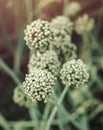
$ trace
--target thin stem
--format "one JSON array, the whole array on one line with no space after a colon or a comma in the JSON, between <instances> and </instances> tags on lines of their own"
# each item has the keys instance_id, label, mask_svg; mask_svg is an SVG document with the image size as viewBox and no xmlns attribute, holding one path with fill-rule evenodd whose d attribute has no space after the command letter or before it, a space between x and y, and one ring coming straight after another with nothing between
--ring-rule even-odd
<instances>
[{"instance_id":1,"label":"thin stem","mask_svg":"<svg viewBox=\"0 0 103 130\"><path fill-rule=\"evenodd\" d=\"M41 130L45 127L45 123L47 119L50 109L51 105L49 101L48 104L46 104L42 118L41 125L41 129L40 127Z\"/></svg>"},{"instance_id":2,"label":"thin stem","mask_svg":"<svg viewBox=\"0 0 103 130\"><path fill-rule=\"evenodd\" d=\"M45 108L43 116L43 119L46 120L48 116L50 109L51 105L49 101Z\"/></svg>"},{"instance_id":3,"label":"thin stem","mask_svg":"<svg viewBox=\"0 0 103 130\"><path fill-rule=\"evenodd\" d=\"M1 115L1 112L0 115L0 125L6 130L10 130L10 128L9 124L5 118Z\"/></svg>"},{"instance_id":4,"label":"thin stem","mask_svg":"<svg viewBox=\"0 0 103 130\"><path fill-rule=\"evenodd\" d=\"M10 121L10 126L13 127L19 128L26 127L24 128L31 127L35 127L39 125L37 122L33 121L12 121L11 123Z\"/></svg>"},{"instance_id":5,"label":"thin stem","mask_svg":"<svg viewBox=\"0 0 103 130\"><path fill-rule=\"evenodd\" d=\"M61 95L57 103L57 104L52 111L50 116L46 124L45 130L49 130L53 119L57 111L58 106L60 105L64 98L69 86L66 86Z\"/></svg>"},{"instance_id":6,"label":"thin stem","mask_svg":"<svg viewBox=\"0 0 103 130\"><path fill-rule=\"evenodd\" d=\"M38 110L38 105L36 104L38 103L34 104L35 105L31 107L27 110L29 110L29 114L32 120L37 121L35 122L39 122L39 117L41 116Z\"/></svg>"},{"instance_id":7,"label":"thin stem","mask_svg":"<svg viewBox=\"0 0 103 130\"><path fill-rule=\"evenodd\" d=\"M89 116L89 121L95 118L99 113L103 112L103 104L99 104L95 109L95 110L90 113Z\"/></svg>"},{"instance_id":8,"label":"thin stem","mask_svg":"<svg viewBox=\"0 0 103 130\"><path fill-rule=\"evenodd\" d=\"M68 4L68 0L64 0L64 5L62 14L65 15L64 13L65 9Z\"/></svg>"},{"instance_id":9,"label":"thin stem","mask_svg":"<svg viewBox=\"0 0 103 130\"><path fill-rule=\"evenodd\" d=\"M72 90L68 89L68 94L67 92L68 96L68 99L73 107L73 109L77 110L76 109L76 107L77 107L75 102L72 96L71 91Z\"/></svg>"},{"instance_id":10,"label":"thin stem","mask_svg":"<svg viewBox=\"0 0 103 130\"><path fill-rule=\"evenodd\" d=\"M2 59L1 57L0 60L0 68L1 66L3 70L4 69L5 72L14 80L17 85L18 85L22 82L20 80L15 74L6 64Z\"/></svg>"},{"instance_id":11,"label":"thin stem","mask_svg":"<svg viewBox=\"0 0 103 130\"><path fill-rule=\"evenodd\" d=\"M32 22L33 18L32 9L32 2L29 0L25 0L26 9L27 17L27 21L28 23Z\"/></svg>"},{"instance_id":12,"label":"thin stem","mask_svg":"<svg viewBox=\"0 0 103 130\"><path fill-rule=\"evenodd\" d=\"M22 39L23 35L23 32L22 29L19 37L19 41L17 47L17 49L14 56L14 70L16 74L19 74L20 70L21 61L23 56L24 42Z\"/></svg>"}]
</instances>

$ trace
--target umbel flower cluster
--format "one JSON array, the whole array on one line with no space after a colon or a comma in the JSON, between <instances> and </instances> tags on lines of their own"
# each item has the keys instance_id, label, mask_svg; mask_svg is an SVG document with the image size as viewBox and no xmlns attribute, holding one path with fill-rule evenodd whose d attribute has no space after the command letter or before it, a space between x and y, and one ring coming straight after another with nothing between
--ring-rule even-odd
<instances>
[{"instance_id":1,"label":"umbel flower cluster","mask_svg":"<svg viewBox=\"0 0 103 130\"><path fill-rule=\"evenodd\" d=\"M71 60L65 63L62 68L60 72L61 77L60 75L60 77L64 84L67 85L74 85L78 86L87 82L89 78L88 68L87 67L83 62L83 61L79 59L77 60L73 60L75 59Z\"/></svg>"},{"instance_id":2,"label":"umbel flower cluster","mask_svg":"<svg viewBox=\"0 0 103 130\"><path fill-rule=\"evenodd\" d=\"M64 10L64 14L65 16L69 16L70 17L75 15L81 10L81 6L79 2L73 1L69 3L68 3L65 8Z\"/></svg>"},{"instance_id":3,"label":"umbel flower cluster","mask_svg":"<svg viewBox=\"0 0 103 130\"><path fill-rule=\"evenodd\" d=\"M29 96L27 96L24 92L24 87L23 89L22 85L18 85L20 86L17 86L14 90L13 98L14 102L18 104L20 106L22 106L29 107L33 105L32 101Z\"/></svg>"},{"instance_id":4,"label":"umbel flower cluster","mask_svg":"<svg viewBox=\"0 0 103 130\"><path fill-rule=\"evenodd\" d=\"M28 66L29 71L32 72L34 68L38 68L43 70L47 70L51 72L54 76L58 76L60 68L60 63L58 59L58 57L56 53L57 52L55 52L51 50L47 51L45 53L36 55L34 54L31 56Z\"/></svg>"},{"instance_id":5,"label":"umbel flower cluster","mask_svg":"<svg viewBox=\"0 0 103 130\"><path fill-rule=\"evenodd\" d=\"M57 16L57 17L52 19L51 24L54 28L56 34L58 35L60 32L62 36L62 33L71 33L73 29L73 23L70 21L71 20L66 17L62 16ZM56 31L59 30L61 31ZM58 30L55 30L56 29ZM64 34L64 36L65 36L65 35Z\"/></svg>"},{"instance_id":6,"label":"umbel flower cluster","mask_svg":"<svg viewBox=\"0 0 103 130\"><path fill-rule=\"evenodd\" d=\"M59 58L59 60L64 63L64 62L69 60L73 58L74 60L77 56L76 52L77 50L77 49L75 45L76 44L73 44L71 40L71 36L73 29L73 22L71 20L64 16L58 16L52 20L51 23L52 26L54 30L55 34L54 44L50 47L58 54Z\"/></svg>"},{"instance_id":7,"label":"umbel flower cluster","mask_svg":"<svg viewBox=\"0 0 103 130\"><path fill-rule=\"evenodd\" d=\"M47 96L48 96L53 93L53 87L55 84L55 79L53 75L49 72L46 70L34 69L36 70L32 70L34 71L26 75L25 80L23 83L23 86L25 90L25 92L30 98L33 102L45 100L43 101L46 102Z\"/></svg>"},{"instance_id":8,"label":"umbel flower cluster","mask_svg":"<svg viewBox=\"0 0 103 130\"><path fill-rule=\"evenodd\" d=\"M41 52L46 52L44 51L49 49L49 46L52 42L54 38L54 34L50 25L49 22L42 20L39 19L33 22L29 25L27 25L26 29L24 31L25 35L24 40L26 41L26 45L31 49L39 50Z\"/></svg>"},{"instance_id":9,"label":"umbel flower cluster","mask_svg":"<svg viewBox=\"0 0 103 130\"><path fill-rule=\"evenodd\" d=\"M78 18L75 22L75 31L79 34L84 35L84 34L89 32L93 29L94 25L94 20L91 18L90 20L89 17L87 14L84 14L84 15Z\"/></svg>"},{"instance_id":10,"label":"umbel flower cluster","mask_svg":"<svg viewBox=\"0 0 103 130\"><path fill-rule=\"evenodd\" d=\"M27 25L26 29L24 31L25 36L24 37L26 44L30 50L31 53L30 58L28 64L28 74L26 74L25 79L21 85L20 86L20 87L15 88L13 97L14 101L15 102L19 104L21 106L26 106L26 107L30 104L34 103L38 101L42 101L47 102L48 98L53 94L54 90L55 82L56 80L61 82L62 82L64 86L71 86L80 87L87 82L88 82L89 76L88 69L81 59L78 59L77 52L77 48L75 44L76 43L73 43L71 39L73 30L75 30L74 25L74 24L71 20L64 16L57 16L51 20L51 22L44 21L39 19L32 22L31 24ZM90 22L86 24L89 26ZM90 29L86 30L88 31L89 30L90 32ZM57 80L58 78L61 80ZM89 22L89 20L86 21Z\"/></svg>"}]
</instances>

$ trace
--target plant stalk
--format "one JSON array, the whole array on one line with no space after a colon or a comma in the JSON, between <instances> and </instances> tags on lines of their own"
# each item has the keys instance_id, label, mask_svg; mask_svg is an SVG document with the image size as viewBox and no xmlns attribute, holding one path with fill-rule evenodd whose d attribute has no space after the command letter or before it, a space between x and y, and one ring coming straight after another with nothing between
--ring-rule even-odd
<instances>
[{"instance_id":1,"label":"plant stalk","mask_svg":"<svg viewBox=\"0 0 103 130\"><path fill-rule=\"evenodd\" d=\"M57 111L59 105L60 105L64 98L69 86L66 86L63 91L58 101L56 107L55 105L48 120L45 127L45 130L50 130L50 127L54 117Z\"/></svg>"}]
</instances>

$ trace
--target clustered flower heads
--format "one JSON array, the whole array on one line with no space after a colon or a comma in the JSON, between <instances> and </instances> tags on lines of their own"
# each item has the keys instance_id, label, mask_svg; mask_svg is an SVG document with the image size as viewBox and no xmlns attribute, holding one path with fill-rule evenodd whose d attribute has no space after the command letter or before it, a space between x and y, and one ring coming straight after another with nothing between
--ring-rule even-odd
<instances>
[{"instance_id":1,"label":"clustered flower heads","mask_svg":"<svg viewBox=\"0 0 103 130\"><path fill-rule=\"evenodd\" d=\"M60 77L64 85L74 85L78 87L79 85L84 84L88 81L89 77L88 69L86 65L84 64L82 60L78 59L79 60L73 60L75 59L71 60L65 63L62 68L60 72L61 77L60 75Z\"/></svg>"},{"instance_id":2,"label":"clustered flower heads","mask_svg":"<svg viewBox=\"0 0 103 130\"><path fill-rule=\"evenodd\" d=\"M49 49L50 43L51 45L55 35L49 23L49 22L43 20L37 19L39 20L34 21L29 25L27 25L26 29L24 31L25 35L24 40L26 41L26 45L31 49L35 49L37 52L37 50L41 52L44 52Z\"/></svg>"},{"instance_id":3,"label":"clustered flower heads","mask_svg":"<svg viewBox=\"0 0 103 130\"><path fill-rule=\"evenodd\" d=\"M76 45L72 43L71 37L74 25L73 24L67 17L63 16L58 16L55 18L51 20L53 21L49 22L40 19L33 21L29 26L28 24L26 28L24 31L25 36L24 37L26 44L29 48L32 53L29 60L28 67L28 74L26 74L25 79L20 87L15 88L13 97L14 101L15 102L19 104L21 106L25 106L27 107L34 103L38 101L42 101L46 102L48 98L51 94L53 94L54 89L53 88L55 84L55 80L60 77L60 78L64 85L68 85L78 86L84 84L88 81L89 77L88 69L87 67L80 59L76 60L77 56L76 51L78 50L77 49ZM84 15L84 16L78 19L75 24L75 28L78 33L87 32L91 30L93 26L93 20L91 19L86 15ZM79 9L79 4L78 6L78 11ZM77 6L76 4L75 7ZM62 65L62 70L61 68Z\"/></svg>"},{"instance_id":4,"label":"clustered flower heads","mask_svg":"<svg viewBox=\"0 0 103 130\"><path fill-rule=\"evenodd\" d=\"M33 103L31 99L30 100L29 96L24 93L24 87L23 89L22 85L17 86L14 90L13 97L14 102L18 104L20 106L31 107L29 106L33 105Z\"/></svg>"},{"instance_id":5,"label":"clustered flower heads","mask_svg":"<svg viewBox=\"0 0 103 130\"><path fill-rule=\"evenodd\" d=\"M73 28L73 24L67 17L63 16L57 16L56 18L52 19L51 24L54 29L55 35L54 43L51 47L58 55L59 56L59 60L63 62L71 59L72 58L76 58L77 54L76 56L76 47L75 45L71 43L71 35Z\"/></svg>"},{"instance_id":6,"label":"clustered flower heads","mask_svg":"<svg viewBox=\"0 0 103 130\"><path fill-rule=\"evenodd\" d=\"M23 83L23 85L25 92L30 98L33 102L39 101L43 101L46 102L49 95L51 95L53 92L53 87L55 84L55 77L49 72L45 70L35 69L34 68L33 72L30 73L26 75L25 80Z\"/></svg>"},{"instance_id":7,"label":"clustered flower heads","mask_svg":"<svg viewBox=\"0 0 103 130\"><path fill-rule=\"evenodd\" d=\"M87 33L93 29L94 25L94 21L91 17L91 20L87 14L84 14L84 15L78 18L75 23L75 30L77 33L82 35Z\"/></svg>"},{"instance_id":8,"label":"clustered flower heads","mask_svg":"<svg viewBox=\"0 0 103 130\"><path fill-rule=\"evenodd\" d=\"M81 9L81 6L79 2L74 1L72 2L71 2L67 4L65 9L64 10L64 14L67 16L73 16L77 14Z\"/></svg>"},{"instance_id":9,"label":"clustered flower heads","mask_svg":"<svg viewBox=\"0 0 103 130\"><path fill-rule=\"evenodd\" d=\"M29 71L30 72L31 72L36 68L44 70L48 70L50 72L55 76L58 76L60 68L60 63L57 56L56 52L55 52L51 50L47 51L45 53L36 55L34 53L31 57L28 65Z\"/></svg>"}]
</instances>

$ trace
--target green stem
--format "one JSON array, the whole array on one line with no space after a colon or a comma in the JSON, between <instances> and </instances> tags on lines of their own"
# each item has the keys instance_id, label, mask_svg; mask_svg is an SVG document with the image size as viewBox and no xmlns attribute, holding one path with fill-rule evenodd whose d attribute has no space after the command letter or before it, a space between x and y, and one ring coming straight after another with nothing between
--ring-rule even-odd
<instances>
[{"instance_id":1,"label":"green stem","mask_svg":"<svg viewBox=\"0 0 103 130\"><path fill-rule=\"evenodd\" d=\"M48 116L50 109L51 105L48 101L48 103L45 108L43 116L43 119L46 120Z\"/></svg>"},{"instance_id":2,"label":"green stem","mask_svg":"<svg viewBox=\"0 0 103 130\"><path fill-rule=\"evenodd\" d=\"M14 80L17 85L18 85L22 82L20 80L15 74L6 64L2 59L1 57L0 59L0 66L3 70L4 69L5 72Z\"/></svg>"},{"instance_id":3,"label":"green stem","mask_svg":"<svg viewBox=\"0 0 103 130\"><path fill-rule=\"evenodd\" d=\"M63 100L65 95L67 91L69 86L66 86L63 91L57 103L57 104L52 111L50 116L46 124L45 130L50 130L50 127L53 119L57 111L58 106L60 105Z\"/></svg>"},{"instance_id":4,"label":"green stem","mask_svg":"<svg viewBox=\"0 0 103 130\"><path fill-rule=\"evenodd\" d=\"M39 114L38 105L36 103L35 105L29 108L28 111L29 109L29 114L31 118L31 120L33 120L37 122L39 122L40 112Z\"/></svg>"},{"instance_id":5,"label":"green stem","mask_svg":"<svg viewBox=\"0 0 103 130\"><path fill-rule=\"evenodd\" d=\"M24 41L22 39L23 35L23 31L21 30L19 37L19 41L17 47L14 57L14 72L18 75L20 71L20 67L23 55L24 43Z\"/></svg>"},{"instance_id":6,"label":"green stem","mask_svg":"<svg viewBox=\"0 0 103 130\"><path fill-rule=\"evenodd\" d=\"M77 107L75 102L72 96L72 93L70 89L68 89L68 94L67 92L68 96L68 99L73 107L73 109L77 110L76 109L76 107Z\"/></svg>"},{"instance_id":7,"label":"green stem","mask_svg":"<svg viewBox=\"0 0 103 130\"><path fill-rule=\"evenodd\" d=\"M4 117L0 114L0 126L1 126L6 130L10 130L10 128L9 124Z\"/></svg>"},{"instance_id":8,"label":"green stem","mask_svg":"<svg viewBox=\"0 0 103 130\"><path fill-rule=\"evenodd\" d=\"M50 110L51 104L49 101L48 104L46 104L42 118L41 125L41 129L40 127L41 130L45 128L45 123L46 121Z\"/></svg>"}]
</instances>

